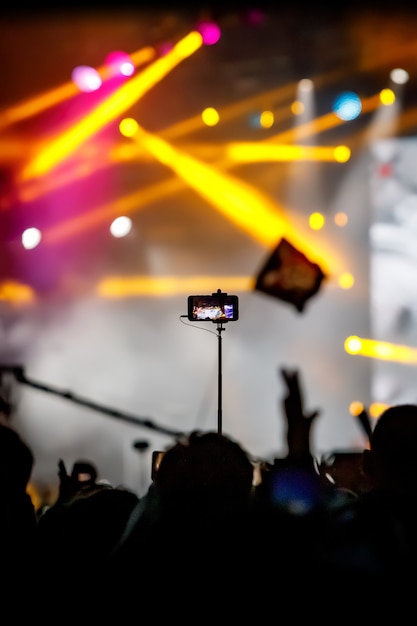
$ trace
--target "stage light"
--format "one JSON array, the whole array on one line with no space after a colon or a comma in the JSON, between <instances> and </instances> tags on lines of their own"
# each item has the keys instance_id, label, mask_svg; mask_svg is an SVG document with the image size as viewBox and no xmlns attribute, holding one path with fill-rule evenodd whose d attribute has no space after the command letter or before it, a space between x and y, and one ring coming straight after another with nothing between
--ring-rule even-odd
<instances>
[{"instance_id":1,"label":"stage light","mask_svg":"<svg viewBox=\"0 0 417 626\"><path fill-rule=\"evenodd\" d=\"M299 90L307 93L312 91L314 84L313 86L313 81L310 79L303 79L299 81L298 86Z\"/></svg>"},{"instance_id":2,"label":"stage light","mask_svg":"<svg viewBox=\"0 0 417 626\"><path fill-rule=\"evenodd\" d=\"M119 51L115 51L106 56L105 65L109 72L110 76L115 76L119 75L128 77L134 73L135 67L130 57L127 53Z\"/></svg>"},{"instance_id":3,"label":"stage light","mask_svg":"<svg viewBox=\"0 0 417 626\"><path fill-rule=\"evenodd\" d=\"M110 227L110 231L113 236L117 238L125 237L132 229L132 221L129 217L125 216L120 216L113 221Z\"/></svg>"},{"instance_id":4,"label":"stage light","mask_svg":"<svg viewBox=\"0 0 417 626\"><path fill-rule=\"evenodd\" d=\"M215 126L219 121L219 115L216 109L212 107L207 107L202 113L202 119L204 123L208 126Z\"/></svg>"},{"instance_id":5,"label":"stage light","mask_svg":"<svg viewBox=\"0 0 417 626\"><path fill-rule=\"evenodd\" d=\"M263 111L260 115L259 121L262 128L270 128L273 126L274 120L274 116L273 112L269 111Z\"/></svg>"},{"instance_id":6,"label":"stage light","mask_svg":"<svg viewBox=\"0 0 417 626\"><path fill-rule=\"evenodd\" d=\"M119 129L121 134L126 137L133 137L136 133L138 129L138 124L136 120L132 118L124 118L120 123L119 125Z\"/></svg>"},{"instance_id":7,"label":"stage light","mask_svg":"<svg viewBox=\"0 0 417 626\"><path fill-rule=\"evenodd\" d=\"M295 115L301 115L304 113L305 109L305 105L301 101L297 100L292 103L291 108L291 112Z\"/></svg>"},{"instance_id":8,"label":"stage light","mask_svg":"<svg viewBox=\"0 0 417 626\"><path fill-rule=\"evenodd\" d=\"M380 99L382 104L386 106L390 106L391 105L395 102L396 98L395 94L392 89L386 88L380 91Z\"/></svg>"},{"instance_id":9,"label":"stage light","mask_svg":"<svg viewBox=\"0 0 417 626\"><path fill-rule=\"evenodd\" d=\"M41 239L41 233L39 229L32 227L25 230L22 234L21 240L22 244L25 249L32 249L36 247L40 243Z\"/></svg>"},{"instance_id":10,"label":"stage light","mask_svg":"<svg viewBox=\"0 0 417 626\"><path fill-rule=\"evenodd\" d=\"M391 343L362 338L355 336L350 336L345 341L344 345L345 349L348 354L357 355L386 361L397 362L408 364L417 364L417 349L415 348L403 345L396 345Z\"/></svg>"},{"instance_id":11,"label":"stage light","mask_svg":"<svg viewBox=\"0 0 417 626\"><path fill-rule=\"evenodd\" d=\"M359 401L354 401L350 404L349 409L349 411L351 415L356 417L360 415L364 410L364 404Z\"/></svg>"},{"instance_id":12,"label":"stage light","mask_svg":"<svg viewBox=\"0 0 417 626\"><path fill-rule=\"evenodd\" d=\"M338 283L339 281L339 286L343 289L349 289L353 287L354 283L354 278L352 274L348 272L345 272L339 276Z\"/></svg>"},{"instance_id":13,"label":"stage light","mask_svg":"<svg viewBox=\"0 0 417 626\"><path fill-rule=\"evenodd\" d=\"M220 39L221 33L219 26L213 22L202 21L198 24L197 29L201 35L203 39L203 43L206 45L212 45L216 43Z\"/></svg>"},{"instance_id":14,"label":"stage light","mask_svg":"<svg viewBox=\"0 0 417 626\"><path fill-rule=\"evenodd\" d=\"M334 157L336 161L342 163L347 162L350 158L351 154L351 150L346 146L337 146L334 150Z\"/></svg>"},{"instance_id":15,"label":"stage light","mask_svg":"<svg viewBox=\"0 0 417 626\"><path fill-rule=\"evenodd\" d=\"M313 212L309 217L309 224L311 229L315 230L319 230L324 226L325 220L324 216L321 213L317 212Z\"/></svg>"},{"instance_id":16,"label":"stage light","mask_svg":"<svg viewBox=\"0 0 417 626\"><path fill-rule=\"evenodd\" d=\"M333 110L336 115L341 119L345 121L350 121L357 118L361 112L362 108L361 100L357 94L351 91L347 91L339 95L335 100L333 106Z\"/></svg>"},{"instance_id":17,"label":"stage light","mask_svg":"<svg viewBox=\"0 0 417 626\"><path fill-rule=\"evenodd\" d=\"M83 92L91 92L95 91L100 88L102 84L102 80L98 71L94 68L87 66L76 66L72 72L72 80L79 90Z\"/></svg>"},{"instance_id":18,"label":"stage light","mask_svg":"<svg viewBox=\"0 0 417 626\"><path fill-rule=\"evenodd\" d=\"M401 85L407 83L409 79L409 75L407 71L403 69L399 68L398 68L391 70L390 77L393 83Z\"/></svg>"},{"instance_id":19,"label":"stage light","mask_svg":"<svg viewBox=\"0 0 417 626\"><path fill-rule=\"evenodd\" d=\"M122 85L118 90L110 95L73 126L62 133L57 134L54 139L47 142L43 150L39 151L34 158L27 163L20 175L20 182L24 182L44 175L57 166L85 141L99 131L134 104L152 87L159 82L173 69L188 57L195 53L203 44L202 35L196 31L192 31L178 42L169 54L162 58L158 59L141 73Z\"/></svg>"}]
</instances>

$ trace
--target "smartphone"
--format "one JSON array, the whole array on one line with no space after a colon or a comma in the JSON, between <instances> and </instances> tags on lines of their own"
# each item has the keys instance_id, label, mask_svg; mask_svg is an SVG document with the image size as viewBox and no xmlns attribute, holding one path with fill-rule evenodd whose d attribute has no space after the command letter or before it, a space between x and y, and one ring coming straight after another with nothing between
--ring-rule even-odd
<instances>
[{"instance_id":1,"label":"smartphone","mask_svg":"<svg viewBox=\"0 0 417 626\"><path fill-rule=\"evenodd\" d=\"M239 319L238 296L234 295L229 295L225 293L217 293L209 295L194 295L188 296L188 319L191 321L201 321L222 322L235 321Z\"/></svg>"},{"instance_id":2,"label":"smartphone","mask_svg":"<svg viewBox=\"0 0 417 626\"><path fill-rule=\"evenodd\" d=\"M151 478L152 482L155 479L159 466L160 463L164 454L164 451L161 451L157 450L152 452L152 457L151 474Z\"/></svg>"}]
</instances>

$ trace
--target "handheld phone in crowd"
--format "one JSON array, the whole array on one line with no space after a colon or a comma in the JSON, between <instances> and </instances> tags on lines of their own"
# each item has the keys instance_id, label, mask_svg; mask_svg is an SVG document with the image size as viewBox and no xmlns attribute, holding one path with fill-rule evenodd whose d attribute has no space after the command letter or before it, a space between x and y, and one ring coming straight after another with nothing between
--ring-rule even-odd
<instances>
[{"instance_id":1,"label":"handheld phone in crowd","mask_svg":"<svg viewBox=\"0 0 417 626\"><path fill-rule=\"evenodd\" d=\"M152 457L151 476L151 480L154 481L157 472L159 467L159 465L164 454L164 451L161 451L157 450L152 452Z\"/></svg>"},{"instance_id":2,"label":"handheld phone in crowd","mask_svg":"<svg viewBox=\"0 0 417 626\"><path fill-rule=\"evenodd\" d=\"M221 323L238 320L239 316L238 300L238 296L225 293L214 293L210 295L194 295L188 296L188 317L189 321L202 321L221 322Z\"/></svg>"}]
</instances>

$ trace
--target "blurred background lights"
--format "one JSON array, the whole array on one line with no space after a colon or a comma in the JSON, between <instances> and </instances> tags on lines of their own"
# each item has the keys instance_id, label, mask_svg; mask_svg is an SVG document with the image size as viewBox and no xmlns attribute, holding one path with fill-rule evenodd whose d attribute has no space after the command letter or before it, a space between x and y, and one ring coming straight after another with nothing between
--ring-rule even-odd
<instances>
[{"instance_id":1,"label":"blurred background lights","mask_svg":"<svg viewBox=\"0 0 417 626\"><path fill-rule=\"evenodd\" d=\"M345 121L353 120L357 118L361 112L362 108L362 104L360 98L356 93L349 91L341 93L334 101L333 106L333 112L341 119Z\"/></svg>"},{"instance_id":2,"label":"blurred background lights","mask_svg":"<svg viewBox=\"0 0 417 626\"><path fill-rule=\"evenodd\" d=\"M301 101L297 100L293 102L291 106L291 111L293 114L294 115L301 115L305 110L305 105Z\"/></svg>"},{"instance_id":3,"label":"blurred background lights","mask_svg":"<svg viewBox=\"0 0 417 626\"><path fill-rule=\"evenodd\" d=\"M382 104L387 106L391 105L395 102L396 98L394 91L388 88L381 90L380 95L380 100Z\"/></svg>"},{"instance_id":4,"label":"blurred background lights","mask_svg":"<svg viewBox=\"0 0 417 626\"><path fill-rule=\"evenodd\" d=\"M346 146L337 146L334 150L334 157L336 161L340 163L344 163L348 161L350 158L351 154L351 150Z\"/></svg>"},{"instance_id":5,"label":"blurred background lights","mask_svg":"<svg viewBox=\"0 0 417 626\"><path fill-rule=\"evenodd\" d=\"M348 217L346 213L342 212L339 212L335 214L334 218L334 222L337 226L342 227L344 227L348 222Z\"/></svg>"},{"instance_id":6,"label":"blurred background lights","mask_svg":"<svg viewBox=\"0 0 417 626\"><path fill-rule=\"evenodd\" d=\"M350 404L349 409L349 411L352 416L359 416L364 410L364 404L359 401L354 401Z\"/></svg>"},{"instance_id":7,"label":"blurred background lights","mask_svg":"<svg viewBox=\"0 0 417 626\"><path fill-rule=\"evenodd\" d=\"M339 281L339 286L343 289L349 289L353 287L354 283L354 278L352 274L348 272L345 272L339 276L338 283Z\"/></svg>"},{"instance_id":8,"label":"blurred background lights","mask_svg":"<svg viewBox=\"0 0 417 626\"><path fill-rule=\"evenodd\" d=\"M377 402L370 404L369 411L369 416L376 419L379 418L382 413L388 408L389 408L389 405L382 403L375 403Z\"/></svg>"},{"instance_id":9,"label":"blurred background lights","mask_svg":"<svg viewBox=\"0 0 417 626\"><path fill-rule=\"evenodd\" d=\"M253 9L247 10L245 17L247 22L251 25L255 25L262 24L264 20L265 15L263 11L259 9Z\"/></svg>"},{"instance_id":10,"label":"blurred background lights","mask_svg":"<svg viewBox=\"0 0 417 626\"><path fill-rule=\"evenodd\" d=\"M120 122L119 127L119 129L121 134L126 137L132 137L137 133L138 129L138 125L137 121L132 118L125 118Z\"/></svg>"},{"instance_id":11,"label":"blurred background lights","mask_svg":"<svg viewBox=\"0 0 417 626\"><path fill-rule=\"evenodd\" d=\"M260 115L259 120L260 126L263 128L271 128L274 122L274 115L272 111L263 111Z\"/></svg>"},{"instance_id":12,"label":"blurred background lights","mask_svg":"<svg viewBox=\"0 0 417 626\"><path fill-rule=\"evenodd\" d=\"M218 25L213 22L209 21L203 21L198 24L197 29L201 35L203 39L203 43L206 45L212 45L218 42L221 35L221 31Z\"/></svg>"},{"instance_id":13,"label":"blurred background lights","mask_svg":"<svg viewBox=\"0 0 417 626\"><path fill-rule=\"evenodd\" d=\"M110 231L113 236L117 238L125 237L132 229L132 222L130 218L126 216L120 216L113 221L110 227Z\"/></svg>"},{"instance_id":14,"label":"blurred background lights","mask_svg":"<svg viewBox=\"0 0 417 626\"><path fill-rule=\"evenodd\" d=\"M309 217L309 223L310 227L314 230L319 230L324 226L325 220L324 216L322 214L318 212L313 212Z\"/></svg>"},{"instance_id":15,"label":"blurred background lights","mask_svg":"<svg viewBox=\"0 0 417 626\"><path fill-rule=\"evenodd\" d=\"M32 227L25 230L22 234L21 240L22 244L25 249L32 249L36 247L40 243L41 239L41 234L40 230L34 227Z\"/></svg>"},{"instance_id":16,"label":"blurred background lights","mask_svg":"<svg viewBox=\"0 0 417 626\"><path fill-rule=\"evenodd\" d=\"M111 76L115 76L119 75L124 76L130 76L134 73L135 67L130 57L127 53L119 51L115 51L106 56L105 64Z\"/></svg>"},{"instance_id":17,"label":"blurred background lights","mask_svg":"<svg viewBox=\"0 0 417 626\"><path fill-rule=\"evenodd\" d=\"M76 66L72 72L72 80L81 92L91 92L95 91L100 88L102 84L102 80L97 70L91 67L87 66Z\"/></svg>"},{"instance_id":18,"label":"blurred background lights","mask_svg":"<svg viewBox=\"0 0 417 626\"><path fill-rule=\"evenodd\" d=\"M313 81L310 79L303 79L299 81L298 86L300 91L306 92L310 92L313 88Z\"/></svg>"},{"instance_id":19,"label":"blurred background lights","mask_svg":"<svg viewBox=\"0 0 417 626\"><path fill-rule=\"evenodd\" d=\"M360 338L356 336L349 336L351 337L346 338L344 345L346 352L350 354L355 354L359 353L362 347L362 342Z\"/></svg>"},{"instance_id":20,"label":"blurred background lights","mask_svg":"<svg viewBox=\"0 0 417 626\"><path fill-rule=\"evenodd\" d=\"M398 68L391 70L390 77L390 78L394 84L403 84L407 83L409 79L409 75L407 71L403 69L399 68Z\"/></svg>"},{"instance_id":21,"label":"blurred background lights","mask_svg":"<svg viewBox=\"0 0 417 626\"><path fill-rule=\"evenodd\" d=\"M201 116L204 123L208 126L215 126L219 121L219 114L218 112L215 108L211 107L206 107L208 108L204 109Z\"/></svg>"}]
</instances>

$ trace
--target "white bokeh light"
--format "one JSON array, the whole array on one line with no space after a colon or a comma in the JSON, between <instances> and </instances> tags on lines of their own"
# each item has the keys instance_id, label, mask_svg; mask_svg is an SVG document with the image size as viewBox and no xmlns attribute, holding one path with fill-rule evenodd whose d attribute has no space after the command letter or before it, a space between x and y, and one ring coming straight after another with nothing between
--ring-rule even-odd
<instances>
[{"instance_id":1,"label":"white bokeh light","mask_svg":"<svg viewBox=\"0 0 417 626\"><path fill-rule=\"evenodd\" d=\"M111 234L115 237L123 237L127 235L131 230L132 226L132 222L130 218L126 216L120 216L113 221L110 227Z\"/></svg>"},{"instance_id":2,"label":"white bokeh light","mask_svg":"<svg viewBox=\"0 0 417 626\"><path fill-rule=\"evenodd\" d=\"M21 240L22 244L25 249L32 249L36 247L40 243L41 239L41 234L40 230L34 227L32 227L25 230L22 234Z\"/></svg>"}]
</instances>

